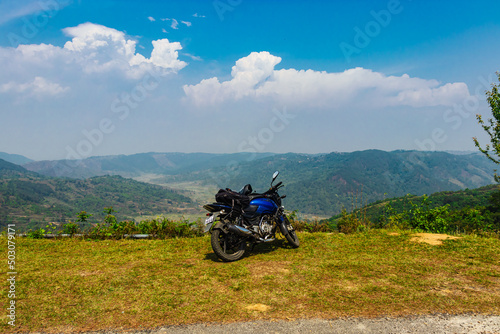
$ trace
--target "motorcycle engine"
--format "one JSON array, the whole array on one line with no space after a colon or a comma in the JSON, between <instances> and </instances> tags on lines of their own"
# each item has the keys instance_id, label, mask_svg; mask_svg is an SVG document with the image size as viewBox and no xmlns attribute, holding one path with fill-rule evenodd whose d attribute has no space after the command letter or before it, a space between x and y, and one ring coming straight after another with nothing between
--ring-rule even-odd
<instances>
[{"instance_id":1,"label":"motorcycle engine","mask_svg":"<svg viewBox=\"0 0 500 334\"><path fill-rule=\"evenodd\" d=\"M272 235L274 231L274 224L273 224L270 216L264 215L266 216L263 216L259 224L259 234L264 238L268 237Z\"/></svg>"}]
</instances>

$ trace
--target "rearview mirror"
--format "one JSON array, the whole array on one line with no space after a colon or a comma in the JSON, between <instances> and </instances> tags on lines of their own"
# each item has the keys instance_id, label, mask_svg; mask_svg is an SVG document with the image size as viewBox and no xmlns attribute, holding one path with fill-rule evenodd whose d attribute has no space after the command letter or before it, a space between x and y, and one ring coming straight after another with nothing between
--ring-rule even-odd
<instances>
[{"instance_id":1,"label":"rearview mirror","mask_svg":"<svg viewBox=\"0 0 500 334\"><path fill-rule=\"evenodd\" d=\"M275 171L273 175L272 181L271 184L272 184L279 174L279 171Z\"/></svg>"}]
</instances>

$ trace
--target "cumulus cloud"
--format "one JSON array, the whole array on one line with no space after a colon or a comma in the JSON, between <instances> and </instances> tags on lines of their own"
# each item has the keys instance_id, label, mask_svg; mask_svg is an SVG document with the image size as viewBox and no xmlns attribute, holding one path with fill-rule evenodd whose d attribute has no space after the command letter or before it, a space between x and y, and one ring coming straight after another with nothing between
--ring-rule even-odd
<instances>
[{"instance_id":1,"label":"cumulus cloud","mask_svg":"<svg viewBox=\"0 0 500 334\"><path fill-rule=\"evenodd\" d=\"M131 59L129 64L133 65L152 64L165 69L171 69L177 71L188 65L184 62L178 60L178 50L182 49L180 43L176 42L171 43L166 39L160 39L152 42L153 46L153 50L149 59L139 54L135 54Z\"/></svg>"},{"instance_id":2,"label":"cumulus cloud","mask_svg":"<svg viewBox=\"0 0 500 334\"><path fill-rule=\"evenodd\" d=\"M170 73L176 73L188 64L178 59L178 51L182 49L180 42L171 42L167 39L152 41L153 49L149 59L136 52L136 41L127 37L123 32L105 26L89 23L85 23L77 26L64 29L64 33L71 38L63 47L46 44L20 45L16 48L0 48L0 62L4 65L0 71L0 92L14 92L23 93L32 92L37 94L56 95L61 95L68 90L68 84L60 81L70 78L82 78L82 74L87 75L97 75L104 74L111 80L118 78L140 79L148 71L153 71L159 75L166 75Z\"/></svg>"},{"instance_id":3,"label":"cumulus cloud","mask_svg":"<svg viewBox=\"0 0 500 334\"><path fill-rule=\"evenodd\" d=\"M64 47L64 50L73 51L79 59L84 65L87 71L96 72L104 71L111 68L121 68L129 74L133 76L142 75L141 69L135 68L131 68L127 69L127 65L131 67L149 64L171 71L176 72L187 65L185 62L178 60L178 50L182 49L180 42L171 42L167 39L156 40L152 42L154 47L150 59L146 58L140 54L135 54L136 41L127 38L123 32L114 29L99 25L90 23L85 23L75 27L63 29L68 36L73 37L71 41L67 42Z\"/></svg>"},{"instance_id":4,"label":"cumulus cloud","mask_svg":"<svg viewBox=\"0 0 500 334\"><path fill-rule=\"evenodd\" d=\"M336 108L342 108L352 106L369 106L373 107L402 106L422 107L443 105L448 106L461 101L469 95L468 86L464 83L449 83L442 85L437 81L410 77L406 74L399 76L387 76L381 73L359 67L336 73L330 73L322 71L288 69L274 70L275 66L281 62L281 58L272 55L268 52L253 52L248 56L239 59L232 68L231 80L220 82L216 77L203 80L195 85L187 85L183 87L186 95L197 105L214 104L246 98L257 100L271 99L284 103L296 103L309 106Z\"/></svg>"},{"instance_id":5,"label":"cumulus cloud","mask_svg":"<svg viewBox=\"0 0 500 334\"><path fill-rule=\"evenodd\" d=\"M193 24L191 22L187 21L182 21L180 22L184 24L188 27L189 27Z\"/></svg>"},{"instance_id":6,"label":"cumulus cloud","mask_svg":"<svg viewBox=\"0 0 500 334\"><path fill-rule=\"evenodd\" d=\"M152 22L155 22L156 21L154 17L150 16L147 18L147 19Z\"/></svg>"}]
</instances>

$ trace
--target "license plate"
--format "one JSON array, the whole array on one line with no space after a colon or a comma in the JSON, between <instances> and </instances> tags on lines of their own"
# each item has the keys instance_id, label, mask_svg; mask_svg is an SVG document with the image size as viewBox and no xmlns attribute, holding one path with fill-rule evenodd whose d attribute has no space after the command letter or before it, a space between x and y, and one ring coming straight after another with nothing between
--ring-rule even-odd
<instances>
[{"instance_id":1,"label":"license plate","mask_svg":"<svg viewBox=\"0 0 500 334\"><path fill-rule=\"evenodd\" d=\"M209 217L205 220L205 227L204 231L205 233L209 231L211 227L212 226L215 219L215 216L213 215Z\"/></svg>"}]
</instances>

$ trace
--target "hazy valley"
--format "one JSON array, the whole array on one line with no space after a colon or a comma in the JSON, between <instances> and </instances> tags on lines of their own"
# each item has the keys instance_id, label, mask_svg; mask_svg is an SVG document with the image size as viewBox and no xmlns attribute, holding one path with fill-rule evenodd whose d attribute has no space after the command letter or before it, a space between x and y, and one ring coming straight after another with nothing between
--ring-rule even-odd
<instances>
[{"instance_id":1,"label":"hazy valley","mask_svg":"<svg viewBox=\"0 0 500 334\"><path fill-rule=\"evenodd\" d=\"M266 190L269 185L270 177L275 170L280 170L280 179L286 186L282 192L287 195L284 204L287 210L295 211L307 218L326 218L339 213L342 207L350 208L397 196L430 194L447 190L473 189L494 183L492 175L494 164L479 154L453 154L440 152L392 151L368 150L348 153L310 154L240 153L236 154L178 153L150 153L89 158L81 161L31 161L21 156L1 155L6 159L18 162L23 162L22 166L5 160L0 165L0 219L3 224L13 221L25 224L34 224L52 221L66 221L82 210L92 213L97 221L105 207L114 206L119 219L141 219L162 215L192 219L203 215L202 205L213 200L215 192L220 188L240 189L245 183L250 183L257 192Z\"/></svg>"}]
</instances>

